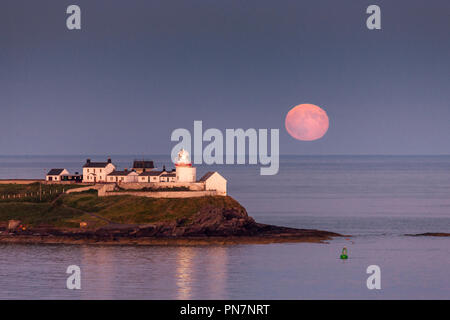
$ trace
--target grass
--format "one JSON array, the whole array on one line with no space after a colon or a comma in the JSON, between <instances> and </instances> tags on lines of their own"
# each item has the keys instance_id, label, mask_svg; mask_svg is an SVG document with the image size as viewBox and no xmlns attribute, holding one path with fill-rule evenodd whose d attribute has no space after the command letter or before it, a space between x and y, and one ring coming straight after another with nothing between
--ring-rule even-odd
<instances>
[{"instance_id":1,"label":"grass","mask_svg":"<svg viewBox=\"0 0 450 320\"><path fill-rule=\"evenodd\" d=\"M88 222L90 227L97 227L108 223L103 220L97 218L89 213L105 218L115 223L130 224L138 224L173 221L183 218L188 220L203 207L207 206L220 207L240 207L239 203L230 197L215 196L192 198L170 199L162 199L120 195L105 197L98 197L95 190L77 193L63 194L54 202L55 198L45 199L41 202L35 201L26 201L26 199L11 199L0 201L0 222L6 222L11 219L21 220L25 224L33 226L44 225L50 225L58 227L79 227L79 223L83 221ZM0 196L5 189L9 192L21 189L9 184L7 188L1 188L0 189ZM23 184L18 187L25 187Z\"/></svg>"},{"instance_id":2,"label":"grass","mask_svg":"<svg viewBox=\"0 0 450 320\"><path fill-rule=\"evenodd\" d=\"M40 188L40 183L38 182L28 184L0 184L0 195L15 194L20 194L34 192L39 192ZM60 190L64 189L65 190L83 187L86 185L68 184L45 184L41 184L42 190L47 192L51 190Z\"/></svg>"},{"instance_id":3,"label":"grass","mask_svg":"<svg viewBox=\"0 0 450 320\"><path fill-rule=\"evenodd\" d=\"M81 193L64 196L63 201L67 206L89 212L95 213L116 223L131 224L135 224L150 223L166 221L173 221L182 218L189 219L204 206L240 206L235 200L229 197L207 197L191 198L169 199L162 199L131 196L120 196L98 197L94 194Z\"/></svg>"},{"instance_id":4,"label":"grass","mask_svg":"<svg viewBox=\"0 0 450 320\"><path fill-rule=\"evenodd\" d=\"M11 219L21 220L24 224L33 226L44 225L50 225L58 227L76 227L80 225L76 221L82 215L67 208L53 206L49 203L34 203L14 202L0 203L0 221L7 221Z\"/></svg>"},{"instance_id":5,"label":"grass","mask_svg":"<svg viewBox=\"0 0 450 320\"><path fill-rule=\"evenodd\" d=\"M45 202L54 200L57 196L63 192L63 190L67 190L77 188L84 187L84 185L68 185L42 184L41 187L38 182L30 184L0 184L0 202ZM41 195L38 194L42 191Z\"/></svg>"}]
</instances>

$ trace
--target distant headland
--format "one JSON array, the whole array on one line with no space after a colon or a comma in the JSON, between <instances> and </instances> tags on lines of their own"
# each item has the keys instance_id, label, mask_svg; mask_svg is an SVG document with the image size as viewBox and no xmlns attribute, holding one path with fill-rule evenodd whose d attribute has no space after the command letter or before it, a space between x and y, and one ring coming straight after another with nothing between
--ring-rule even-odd
<instances>
[{"instance_id":1,"label":"distant headland","mask_svg":"<svg viewBox=\"0 0 450 320\"><path fill-rule=\"evenodd\" d=\"M67 169L51 169L43 181L23 180L8 180L0 181L0 242L11 243L124 244L161 245L179 245L292 242L320 242L342 235L325 231L287 228L257 223L253 218L249 217L245 208L234 199L227 195L226 185L227 181L217 172L208 172L200 180L196 181L196 169L191 165L187 151L180 150L174 171L156 170L153 161L143 160L134 161L132 170L117 171L110 158L105 162L92 162L89 158L83 167L83 174L70 174Z\"/></svg>"}]
</instances>

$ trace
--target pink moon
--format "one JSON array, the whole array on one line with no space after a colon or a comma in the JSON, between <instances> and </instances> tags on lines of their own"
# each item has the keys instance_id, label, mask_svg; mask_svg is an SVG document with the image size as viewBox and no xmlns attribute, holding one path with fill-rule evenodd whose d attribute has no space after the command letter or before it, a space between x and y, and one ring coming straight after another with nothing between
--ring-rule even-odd
<instances>
[{"instance_id":1,"label":"pink moon","mask_svg":"<svg viewBox=\"0 0 450 320\"><path fill-rule=\"evenodd\" d=\"M285 126L288 133L295 139L305 141L313 141L322 138L326 133L329 127L329 119L326 112L321 108L312 104L300 104L291 109L286 115Z\"/></svg>"}]
</instances>

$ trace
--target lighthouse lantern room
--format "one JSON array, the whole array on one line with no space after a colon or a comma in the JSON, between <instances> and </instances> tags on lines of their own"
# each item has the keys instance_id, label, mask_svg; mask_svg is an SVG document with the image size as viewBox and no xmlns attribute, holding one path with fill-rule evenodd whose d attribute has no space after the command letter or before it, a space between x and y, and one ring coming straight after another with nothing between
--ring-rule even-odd
<instances>
[{"instance_id":1,"label":"lighthouse lantern room","mask_svg":"<svg viewBox=\"0 0 450 320\"><path fill-rule=\"evenodd\" d=\"M182 149L179 151L178 156L176 163L175 162L176 170L176 178L177 182L195 182L196 180L196 168L191 165L189 154L186 150Z\"/></svg>"}]
</instances>

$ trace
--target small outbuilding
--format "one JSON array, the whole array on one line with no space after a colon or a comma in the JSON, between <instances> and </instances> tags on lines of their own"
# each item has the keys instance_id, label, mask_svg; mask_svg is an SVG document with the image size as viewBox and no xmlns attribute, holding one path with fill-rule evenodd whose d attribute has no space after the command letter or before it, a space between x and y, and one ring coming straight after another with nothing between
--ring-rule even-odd
<instances>
[{"instance_id":1,"label":"small outbuilding","mask_svg":"<svg viewBox=\"0 0 450 320\"><path fill-rule=\"evenodd\" d=\"M72 182L81 183L83 179L83 176L77 172L74 173L76 174L61 175L61 181L64 182Z\"/></svg>"},{"instance_id":2,"label":"small outbuilding","mask_svg":"<svg viewBox=\"0 0 450 320\"><path fill-rule=\"evenodd\" d=\"M176 182L176 173L174 172L163 172L160 176L160 182Z\"/></svg>"},{"instance_id":3,"label":"small outbuilding","mask_svg":"<svg viewBox=\"0 0 450 320\"><path fill-rule=\"evenodd\" d=\"M216 172L210 171L212 172L207 172L199 181L199 182L203 182L205 185L205 190L208 191L215 191L220 195L224 195L224 197L227 193L227 180L217 172Z\"/></svg>"},{"instance_id":4,"label":"small outbuilding","mask_svg":"<svg viewBox=\"0 0 450 320\"><path fill-rule=\"evenodd\" d=\"M139 175L138 180L141 183L160 182L160 176L165 172L163 171L146 171L144 172L143 172Z\"/></svg>"},{"instance_id":5,"label":"small outbuilding","mask_svg":"<svg viewBox=\"0 0 450 320\"><path fill-rule=\"evenodd\" d=\"M47 173L46 177L46 181L50 181L59 182L62 180L62 176L66 176L69 175L69 171L67 169L63 169L60 168L56 169L52 169Z\"/></svg>"},{"instance_id":6,"label":"small outbuilding","mask_svg":"<svg viewBox=\"0 0 450 320\"><path fill-rule=\"evenodd\" d=\"M134 183L138 182L138 178L139 174L134 171L130 171L126 170L122 171L116 171L116 170L107 175L107 182L110 183Z\"/></svg>"}]
</instances>

